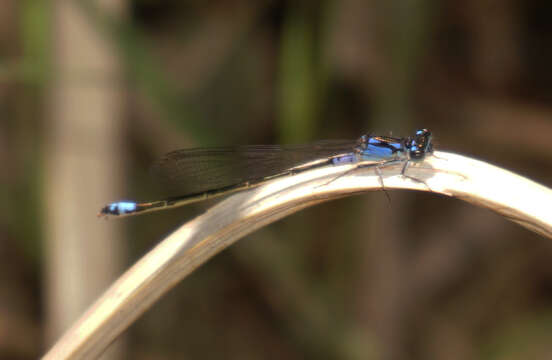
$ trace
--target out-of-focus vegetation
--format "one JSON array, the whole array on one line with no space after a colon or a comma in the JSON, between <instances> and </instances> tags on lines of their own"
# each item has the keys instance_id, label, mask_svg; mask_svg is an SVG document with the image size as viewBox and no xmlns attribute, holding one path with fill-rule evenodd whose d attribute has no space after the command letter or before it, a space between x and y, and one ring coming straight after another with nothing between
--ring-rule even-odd
<instances>
[{"instance_id":1,"label":"out-of-focus vegetation","mask_svg":"<svg viewBox=\"0 0 552 360\"><path fill-rule=\"evenodd\" d=\"M548 1L363 1L155 1L128 1L126 14L118 19L103 11L95 2L79 1L79 8L121 61L125 94L124 117L127 187L121 197L151 199L163 192L147 174L149 164L165 152L184 147L264 143L294 143L329 138L355 138L366 132L405 135L422 126L433 130L438 149L460 152L498 164L552 186L552 67L552 3ZM253 234L207 263L174 289L129 329L125 355L134 359L190 358L201 359L283 358L384 359L544 359L552 356L552 243L489 212L461 202L420 193L392 193L390 205L380 192L311 208ZM47 2L4 0L0 6L0 234L0 358L32 359L44 352L43 334L47 319L43 301L44 226L41 209L56 207L43 201L44 138L50 130L50 90L56 78L55 15L61 1ZM133 263L171 229L207 208L199 206L123 220L129 239L127 264ZM88 85L110 80L110 74L90 74L72 80Z\"/></svg>"}]
</instances>

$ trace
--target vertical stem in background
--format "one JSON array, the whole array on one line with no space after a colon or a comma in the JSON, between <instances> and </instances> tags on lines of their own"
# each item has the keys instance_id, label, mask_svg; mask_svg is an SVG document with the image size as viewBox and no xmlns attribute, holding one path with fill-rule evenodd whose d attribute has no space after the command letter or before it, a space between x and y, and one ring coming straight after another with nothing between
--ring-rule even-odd
<instances>
[{"instance_id":1,"label":"vertical stem in background","mask_svg":"<svg viewBox=\"0 0 552 360\"><path fill-rule=\"evenodd\" d=\"M315 128L318 106L318 70L316 64L316 54L314 16L308 11L308 7L294 4L292 3L286 15L283 27L281 50L279 82L280 100L280 111L279 122L280 138L286 142L302 142L311 138Z\"/></svg>"},{"instance_id":2,"label":"vertical stem in background","mask_svg":"<svg viewBox=\"0 0 552 360\"><path fill-rule=\"evenodd\" d=\"M45 260L45 282L47 326L46 345L51 344L107 287L120 271L122 254L120 225L115 222L103 222L96 219L96 212L105 201L120 196L123 181L122 168L124 162L122 158L122 99L121 72L118 60L109 44L92 25L82 7L75 1L58 0L53 3L53 69L50 102L50 120L46 128L44 208ZM124 0L112 1L97 1L99 7L113 15L122 14L124 7Z\"/></svg>"},{"instance_id":3,"label":"vertical stem in background","mask_svg":"<svg viewBox=\"0 0 552 360\"><path fill-rule=\"evenodd\" d=\"M25 86L21 96L17 97L17 117L13 119L15 132L8 132L13 147L19 144L25 144L17 154L11 156L10 161L19 161L24 165L25 175L16 180L17 186L9 190L5 197L12 197L12 203L18 204L7 213L13 216L12 221L19 224L22 231L20 238L25 241L23 245L33 257L39 258L40 248L38 243L41 239L40 232L36 225L39 215L39 204L41 177L39 166L36 160L40 151L40 126L42 122L40 104L44 93L44 83L47 78L49 66L48 60L49 38L49 7L47 3L28 0L18 2L20 9L19 24L21 44L23 56L21 62L10 70L6 69L5 75L11 74L12 80L19 79L24 81ZM7 165L6 172L11 173L8 162L1 163ZM7 8L0 10L9 12Z\"/></svg>"}]
</instances>

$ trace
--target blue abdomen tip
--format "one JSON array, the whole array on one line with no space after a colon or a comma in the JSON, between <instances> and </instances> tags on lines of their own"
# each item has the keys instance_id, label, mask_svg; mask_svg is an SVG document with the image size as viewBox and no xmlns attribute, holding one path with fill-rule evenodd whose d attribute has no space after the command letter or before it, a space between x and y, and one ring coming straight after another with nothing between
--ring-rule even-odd
<instances>
[{"instance_id":1,"label":"blue abdomen tip","mask_svg":"<svg viewBox=\"0 0 552 360\"><path fill-rule=\"evenodd\" d=\"M101 213L105 215L123 215L135 212L137 208L137 203L133 202L125 201L120 201L122 202L118 202L112 203L106 206L102 209Z\"/></svg>"}]
</instances>

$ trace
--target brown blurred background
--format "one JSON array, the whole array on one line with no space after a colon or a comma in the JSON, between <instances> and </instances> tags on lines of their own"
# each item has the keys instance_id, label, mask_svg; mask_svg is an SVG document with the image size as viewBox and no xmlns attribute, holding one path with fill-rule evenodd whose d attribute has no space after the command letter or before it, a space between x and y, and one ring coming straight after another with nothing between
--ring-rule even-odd
<instances>
[{"instance_id":1,"label":"brown blurred background","mask_svg":"<svg viewBox=\"0 0 552 360\"><path fill-rule=\"evenodd\" d=\"M0 359L33 359L42 354L120 274L176 227L205 210L211 203L127 219L104 221L95 216L102 204L119 199L154 199L164 192L147 170L153 161L167 151L194 146L305 142L329 138L355 138L366 132L403 136L425 126L435 133L436 147L489 161L548 185L552 184L552 33L552 2L544 0L392 1L349 0L329 1L68 1L3 0L0 5ZM104 357L143 359L503 359L552 358L552 243L488 211L456 200L423 193L391 192L391 204L378 192L313 207L258 231L212 259L171 291L125 332Z\"/></svg>"}]
</instances>

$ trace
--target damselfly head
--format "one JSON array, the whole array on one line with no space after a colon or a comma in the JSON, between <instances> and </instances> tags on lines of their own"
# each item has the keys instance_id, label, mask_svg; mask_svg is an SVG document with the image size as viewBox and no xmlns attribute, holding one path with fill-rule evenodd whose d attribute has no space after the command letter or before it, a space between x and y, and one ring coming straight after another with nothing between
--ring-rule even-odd
<instances>
[{"instance_id":1,"label":"damselfly head","mask_svg":"<svg viewBox=\"0 0 552 360\"><path fill-rule=\"evenodd\" d=\"M433 151L432 140L432 136L431 132L427 129L422 129L416 131L415 135L408 138L407 137L406 146L412 160L419 160L423 159L425 155Z\"/></svg>"}]
</instances>

